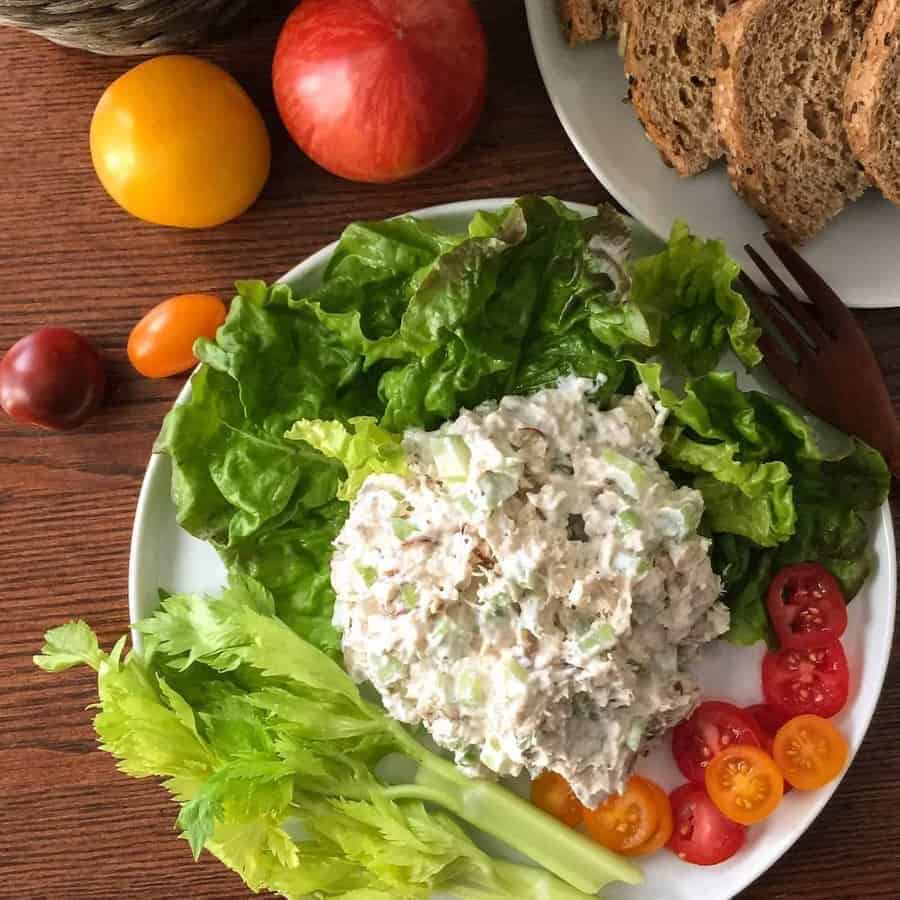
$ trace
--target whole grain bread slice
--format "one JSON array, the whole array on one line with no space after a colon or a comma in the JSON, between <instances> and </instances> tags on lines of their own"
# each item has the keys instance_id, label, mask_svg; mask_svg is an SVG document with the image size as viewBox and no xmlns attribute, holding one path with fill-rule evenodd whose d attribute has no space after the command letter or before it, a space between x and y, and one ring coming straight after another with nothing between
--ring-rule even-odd
<instances>
[{"instance_id":1,"label":"whole grain bread slice","mask_svg":"<svg viewBox=\"0 0 900 900\"><path fill-rule=\"evenodd\" d=\"M844 99L845 126L851 148L871 179L889 200L900 206L900 0L879 0L851 68Z\"/></svg>"},{"instance_id":2,"label":"whole grain bread slice","mask_svg":"<svg viewBox=\"0 0 900 900\"><path fill-rule=\"evenodd\" d=\"M695 175L723 154L715 127L712 106L712 86L714 82L714 55L717 22L733 0L622 0L620 42L624 49L624 61L630 99L647 135L657 147L664 161L683 176Z\"/></svg>"},{"instance_id":3,"label":"whole grain bread slice","mask_svg":"<svg viewBox=\"0 0 900 900\"><path fill-rule=\"evenodd\" d=\"M575 45L604 37L615 36L619 29L619 0L558 0L558 7L563 29L569 43Z\"/></svg>"},{"instance_id":4,"label":"whole grain bread slice","mask_svg":"<svg viewBox=\"0 0 900 900\"><path fill-rule=\"evenodd\" d=\"M850 150L843 121L844 92L850 68L871 16L874 0L744 0L725 15L717 26L721 46L714 93L714 108L718 129L726 148L729 175L735 189L766 219L771 230L797 244L811 237L867 187L867 178Z\"/></svg>"}]
</instances>

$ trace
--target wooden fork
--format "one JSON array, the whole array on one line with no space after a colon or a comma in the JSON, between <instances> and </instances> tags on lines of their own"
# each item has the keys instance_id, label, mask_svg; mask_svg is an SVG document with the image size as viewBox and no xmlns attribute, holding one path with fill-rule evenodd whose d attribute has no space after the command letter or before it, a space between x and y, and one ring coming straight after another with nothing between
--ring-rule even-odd
<instances>
[{"instance_id":1,"label":"wooden fork","mask_svg":"<svg viewBox=\"0 0 900 900\"><path fill-rule=\"evenodd\" d=\"M765 240L806 294L809 303L801 302L762 257L748 244L744 248L775 291L777 299L765 293L742 271L740 280L793 354L794 360L771 334L764 334L760 342L767 367L783 387L814 414L844 431L859 437L881 452L894 476L900 477L900 424L874 353L857 321L841 300L810 265L791 247L769 234L764 234Z\"/></svg>"}]
</instances>

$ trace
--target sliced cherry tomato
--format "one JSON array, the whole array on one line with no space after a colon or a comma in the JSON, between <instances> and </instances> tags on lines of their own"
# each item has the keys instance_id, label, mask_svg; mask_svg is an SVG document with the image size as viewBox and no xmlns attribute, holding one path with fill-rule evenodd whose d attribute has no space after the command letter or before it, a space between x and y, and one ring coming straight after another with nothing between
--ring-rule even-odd
<instances>
[{"instance_id":1,"label":"sliced cherry tomato","mask_svg":"<svg viewBox=\"0 0 900 900\"><path fill-rule=\"evenodd\" d=\"M781 646L785 649L809 649L825 646L839 639L846 629L848 620L845 599L838 581L821 564L805 563L786 567L777 573L770 585L767 598L768 613Z\"/></svg>"},{"instance_id":2,"label":"sliced cherry tomato","mask_svg":"<svg viewBox=\"0 0 900 900\"><path fill-rule=\"evenodd\" d=\"M677 765L686 778L698 784L704 784L706 766L721 749L736 744L762 746L765 740L762 732L754 719L739 708L729 703L718 701L707 701L700 704L690 717L677 725L672 732L672 750Z\"/></svg>"},{"instance_id":3,"label":"sliced cherry tomato","mask_svg":"<svg viewBox=\"0 0 900 900\"><path fill-rule=\"evenodd\" d=\"M694 864L707 866L721 863L735 854L745 843L746 827L726 818L713 803L703 786L688 782L669 794L674 821L673 835L667 845L680 859Z\"/></svg>"},{"instance_id":4,"label":"sliced cherry tomato","mask_svg":"<svg viewBox=\"0 0 900 900\"><path fill-rule=\"evenodd\" d=\"M773 753L775 761L787 781L799 790L813 790L821 787L836 777L844 769L849 753L848 744L843 735L827 720L815 715L802 715L789 720L778 732L774 740Z\"/></svg>"},{"instance_id":5,"label":"sliced cherry tomato","mask_svg":"<svg viewBox=\"0 0 900 900\"><path fill-rule=\"evenodd\" d=\"M611 796L595 810L585 809L583 815L584 824L591 838L607 848L620 853L635 849L646 843L654 834L659 824L659 810L653 785L642 777L635 775L630 778L624 794Z\"/></svg>"},{"instance_id":6,"label":"sliced cherry tomato","mask_svg":"<svg viewBox=\"0 0 900 900\"><path fill-rule=\"evenodd\" d=\"M753 717L762 730L764 739L762 746L771 756L774 738L778 731L789 719L788 717L768 704L758 704L744 708L745 712ZM789 782L785 782L784 792L788 793L793 789Z\"/></svg>"},{"instance_id":7,"label":"sliced cherry tomato","mask_svg":"<svg viewBox=\"0 0 900 900\"><path fill-rule=\"evenodd\" d=\"M790 718L769 704L756 704L743 709L746 714L752 716L770 743L778 731Z\"/></svg>"},{"instance_id":8,"label":"sliced cherry tomato","mask_svg":"<svg viewBox=\"0 0 900 900\"><path fill-rule=\"evenodd\" d=\"M531 784L531 799L532 803L565 824L574 827L582 820L583 806L577 798L568 783L563 777L552 771L545 771Z\"/></svg>"},{"instance_id":9,"label":"sliced cherry tomato","mask_svg":"<svg viewBox=\"0 0 900 900\"><path fill-rule=\"evenodd\" d=\"M645 779L654 797L659 817L659 821L655 831L645 842L634 848L621 851L622 855L634 857L641 856L646 856L656 852L666 845L671 837L674 825L671 806L668 796L664 790L653 782Z\"/></svg>"},{"instance_id":10,"label":"sliced cherry tomato","mask_svg":"<svg viewBox=\"0 0 900 900\"><path fill-rule=\"evenodd\" d=\"M146 377L160 378L186 371L198 363L193 351L194 342L201 337L214 338L216 331L226 318L225 304L217 297L204 294L186 294L167 299L149 311L132 330L128 343L128 357L135 369Z\"/></svg>"},{"instance_id":11,"label":"sliced cherry tomato","mask_svg":"<svg viewBox=\"0 0 900 900\"><path fill-rule=\"evenodd\" d=\"M784 787L782 774L769 754L756 746L731 746L717 754L706 769L706 787L710 798L723 814L733 821L746 825L753 824L766 818L776 809L782 799Z\"/></svg>"},{"instance_id":12,"label":"sliced cherry tomato","mask_svg":"<svg viewBox=\"0 0 900 900\"><path fill-rule=\"evenodd\" d=\"M828 718L835 715L844 707L849 695L849 672L846 657L840 643L836 642L826 647L804 650L785 650L767 653L763 661L762 674L763 691L767 702L777 710L790 718L798 715L813 714Z\"/></svg>"}]
</instances>

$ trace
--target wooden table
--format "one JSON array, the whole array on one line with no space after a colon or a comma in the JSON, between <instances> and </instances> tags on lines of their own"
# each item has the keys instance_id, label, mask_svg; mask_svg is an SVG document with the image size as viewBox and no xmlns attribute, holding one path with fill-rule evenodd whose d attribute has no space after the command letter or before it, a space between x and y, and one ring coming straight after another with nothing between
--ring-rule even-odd
<instances>
[{"instance_id":1,"label":"wooden table","mask_svg":"<svg viewBox=\"0 0 900 900\"><path fill-rule=\"evenodd\" d=\"M88 129L93 107L104 87L132 64L54 47L28 35L0 29L0 353L21 336L45 324L60 324L80 330L102 348L114 381L104 412L75 434L55 434L20 427L0 417L0 898L102 898L223 900L248 896L240 881L207 856L195 865L173 829L174 808L157 785L121 777L110 758L96 751L87 706L95 697L95 681L86 670L50 679L30 664L45 629L76 615L90 621L107 645L127 628L127 564L133 512L151 443L183 380L145 381L129 369L124 348L130 328L146 309L170 294L203 289L229 296L231 282L240 277L274 278L336 236L346 223L454 200L546 192L574 201L597 202L605 196L566 138L551 108L534 62L521 5L510 0L483 0L479 4L491 45L492 74L488 107L472 142L452 161L435 172L403 184L376 187L343 182L313 165L291 143L273 110L268 67L280 17L274 14L245 37L210 52L248 88L266 117L274 141L273 173L260 202L240 220L211 231L190 232L152 227L129 217L109 200L94 177L88 151ZM896 651L883 699L859 758L823 815L785 858L743 895L746 900L899 898L900 664ZM900 310L870 312L861 316L896 399L900 399Z\"/></svg>"}]
</instances>

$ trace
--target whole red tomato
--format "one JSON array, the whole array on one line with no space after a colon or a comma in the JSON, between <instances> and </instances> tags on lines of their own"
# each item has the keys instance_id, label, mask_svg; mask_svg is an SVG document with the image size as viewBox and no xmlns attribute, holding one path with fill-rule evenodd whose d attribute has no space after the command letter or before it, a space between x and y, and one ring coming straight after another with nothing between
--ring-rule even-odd
<instances>
[{"instance_id":1,"label":"whole red tomato","mask_svg":"<svg viewBox=\"0 0 900 900\"><path fill-rule=\"evenodd\" d=\"M486 97L487 49L482 26L469 0L304 0L284 23L273 61L273 89L282 120L301 149L321 166L344 178L368 182L388 182L411 177L446 160L466 141L478 119Z\"/></svg>"}]
</instances>

